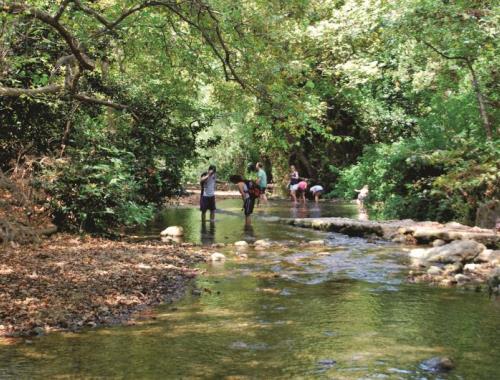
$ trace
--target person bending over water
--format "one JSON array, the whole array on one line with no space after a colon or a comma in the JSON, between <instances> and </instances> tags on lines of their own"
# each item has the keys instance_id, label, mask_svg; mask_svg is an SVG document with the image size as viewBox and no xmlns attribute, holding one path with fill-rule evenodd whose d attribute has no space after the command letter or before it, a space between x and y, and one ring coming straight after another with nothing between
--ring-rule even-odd
<instances>
[{"instance_id":1,"label":"person bending over water","mask_svg":"<svg viewBox=\"0 0 500 380\"><path fill-rule=\"evenodd\" d=\"M250 224L251 222L250 216L253 212L254 207L255 203L255 198L250 195L249 188L249 181L245 181L241 175L232 175L229 181L238 186L239 191L243 201L243 209L245 217L245 224Z\"/></svg>"},{"instance_id":2,"label":"person bending over water","mask_svg":"<svg viewBox=\"0 0 500 380\"><path fill-rule=\"evenodd\" d=\"M318 203L319 199L322 194L324 190L322 186L320 185L314 185L316 186L312 186L309 191L313 194L312 195L314 198L315 203Z\"/></svg>"},{"instance_id":3,"label":"person bending over water","mask_svg":"<svg viewBox=\"0 0 500 380\"><path fill-rule=\"evenodd\" d=\"M307 181L303 180L297 184L297 190L299 197L304 205L305 203L306 205L306 200L305 196L308 185Z\"/></svg>"}]
</instances>

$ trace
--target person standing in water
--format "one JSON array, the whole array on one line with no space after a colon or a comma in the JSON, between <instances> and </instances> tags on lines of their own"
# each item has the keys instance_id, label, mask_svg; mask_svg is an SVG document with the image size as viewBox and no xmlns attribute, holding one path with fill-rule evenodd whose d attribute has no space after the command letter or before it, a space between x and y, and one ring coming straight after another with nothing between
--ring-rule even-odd
<instances>
[{"instance_id":1,"label":"person standing in water","mask_svg":"<svg viewBox=\"0 0 500 380\"><path fill-rule=\"evenodd\" d=\"M298 188L298 184L300 180L299 174L294 165L290 165L290 177L289 188L291 197L294 204L297 204L297 199L296 195Z\"/></svg>"},{"instance_id":2,"label":"person standing in water","mask_svg":"<svg viewBox=\"0 0 500 380\"><path fill-rule=\"evenodd\" d=\"M369 193L369 189L368 185L364 185L362 189L359 190L355 189L355 191L359 193L357 197L357 204L361 207L363 208L364 206L364 202L367 197Z\"/></svg>"},{"instance_id":3,"label":"person standing in water","mask_svg":"<svg viewBox=\"0 0 500 380\"><path fill-rule=\"evenodd\" d=\"M239 191L243 201L243 209L245 217L245 224L248 225L251 223L250 217L253 212L254 207L255 203L255 199L250 193L249 185L250 181L245 181L241 175L231 175L230 178L230 182L238 186Z\"/></svg>"},{"instance_id":4,"label":"person standing in water","mask_svg":"<svg viewBox=\"0 0 500 380\"><path fill-rule=\"evenodd\" d=\"M267 204L268 202L266 195L267 181L267 175L263 168L263 167L262 163L258 162L257 162L255 167L257 172L257 181L256 181L259 187L260 191L260 195L258 199L258 206L260 203L261 198L265 204Z\"/></svg>"},{"instance_id":5,"label":"person standing in water","mask_svg":"<svg viewBox=\"0 0 500 380\"><path fill-rule=\"evenodd\" d=\"M200 178L201 191L200 200L200 204L201 218L204 223L206 219L206 213L209 209L210 213L210 222L215 222L215 215L216 205L215 200L216 176L216 168L214 165L210 165L207 172L203 173Z\"/></svg>"}]
</instances>

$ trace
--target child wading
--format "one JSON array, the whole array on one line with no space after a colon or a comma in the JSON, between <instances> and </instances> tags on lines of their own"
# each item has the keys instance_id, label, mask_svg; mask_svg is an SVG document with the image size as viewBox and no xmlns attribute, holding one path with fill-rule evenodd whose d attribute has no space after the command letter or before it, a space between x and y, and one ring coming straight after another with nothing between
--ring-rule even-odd
<instances>
[{"instance_id":1,"label":"child wading","mask_svg":"<svg viewBox=\"0 0 500 380\"><path fill-rule=\"evenodd\" d=\"M201 191L200 202L200 210L202 214L202 222L205 222L206 218L206 211L209 210L210 212L210 221L213 222L215 221L215 213L216 207L215 198L216 176L216 168L214 165L210 165L207 172L203 173L200 178Z\"/></svg>"},{"instance_id":2,"label":"child wading","mask_svg":"<svg viewBox=\"0 0 500 380\"><path fill-rule=\"evenodd\" d=\"M232 175L230 178L230 182L237 185L243 201L243 209L245 217L245 224L250 224L251 222L250 216L253 212L254 207L255 203L255 199L259 197L260 191L257 184L251 181L244 180L242 176L238 175Z\"/></svg>"}]
</instances>

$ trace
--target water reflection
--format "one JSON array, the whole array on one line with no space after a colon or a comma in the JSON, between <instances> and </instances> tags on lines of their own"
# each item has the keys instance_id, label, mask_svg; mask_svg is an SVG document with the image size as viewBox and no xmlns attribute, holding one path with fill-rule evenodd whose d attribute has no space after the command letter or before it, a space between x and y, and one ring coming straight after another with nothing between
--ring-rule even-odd
<instances>
[{"instance_id":1,"label":"water reflection","mask_svg":"<svg viewBox=\"0 0 500 380\"><path fill-rule=\"evenodd\" d=\"M207 223L203 222L201 223L200 236L200 240L203 245L210 245L214 243L215 243L215 222L211 221L209 224L209 228L207 230Z\"/></svg>"}]
</instances>

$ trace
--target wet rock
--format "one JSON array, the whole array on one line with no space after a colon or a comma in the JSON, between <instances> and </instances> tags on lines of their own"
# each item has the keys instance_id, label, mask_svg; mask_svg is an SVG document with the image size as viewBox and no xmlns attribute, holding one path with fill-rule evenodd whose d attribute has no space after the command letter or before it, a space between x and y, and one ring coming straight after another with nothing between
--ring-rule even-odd
<instances>
[{"instance_id":1,"label":"wet rock","mask_svg":"<svg viewBox=\"0 0 500 380\"><path fill-rule=\"evenodd\" d=\"M237 258L240 260L244 260L248 259L248 255L244 253L241 253L237 255Z\"/></svg>"},{"instance_id":2,"label":"wet rock","mask_svg":"<svg viewBox=\"0 0 500 380\"><path fill-rule=\"evenodd\" d=\"M443 240L441 239L437 239L432 242L433 247L439 247L444 245L447 243Z\"/></svg>"},{"instance_id":3,"label":"wet rock","mask_svg":"<svg viewBox=\"0 0 500 380\"><path fill-rule=\"evenodd\" d=\"M223 243L215 243L210 246L213 248L221 248L225 246L225 244Z\"/></svg>"},{"instance_id":4,"label":"wet rock","mask_svg":"<svg viewBox=\"0 0 500 380\"><path fill-rule=\"evenodd\" d=\"M317 363L318 366L323 367L329 368L334 366L337 362L336 360L332 359L321 359L323 360L319 360Z\"/></svg>"},{"instance_id":5,"label":"wet rock","mask_svg":"<svg viewBox=\"0 0 500 380\"><path fill-rule=\"evenodd\" d=\"M450 371L454 368L454 364L452 360L448 357L433 357L426 360L419 364L420 368L426 371L435 373L446 372Z\"/></svg>"},{"instance_id":6,"label":"wet rock","mask_svg":"<svg viewBox=\"0 0 500 380\"><path fill-rule=\"evenodd\" d=\"M245 241L238 241L234 243L235 246L240 247L247 247L248 245L249 244Z\"/></svg>"},{"instance_id":7,"label":"wet rock","mask_svg":"<svg viewBox=\"0 0 500 380\"><path fill-rule=\"evenodd\" d=\"M256 246L263 247L269 247L273 244L269 241L264 239L262 240L258 240L254 242L255 247Z\"/></svg>"},{"instance_id":8,"label":"wet rock","mask_svg":"<svg viewBox=\"0 0 500 380\"><path fill-rule=\"evenodd\" d=\"M160 233L161 236L168 236L179 237L184 235L184 232L183 227L179 226L169 226Z\"/></svg>"},{"instance_id":9,"label":"wet rock","mask_svg":"<svg viewBox=\"0 0 500 380\"><path fill-rule=\"evenodd\" d=\"M443 269L439 267L435 266L431 266L427 271L427 274L434 276L441 275L443 273Z\"/></svg>"},{"instance_id":10,"label":"wet rock","mask_svg":"<svg viewBox=\"0 0 500 380\"><path fill-rule=\"evenodd\" d=\"M192 294L196 296L200 296L202 295L202 291L198 289L193 289L191 292Z\"/></svg>"},{"instance_id":11,"label":"wet rock","mask_svg":"<svg viewBox=\"0 0 500 380\"><path fill-rule=\"evenodd\" d=\"M39 335L43 335L45 333L45 329L42 327L38 327L40 326L33 328L32 331L34 334Z\"/></svg>"},{"instance_id":12,"label":"wet rock","mask_svg":"<svg viewBox=\"0 0 500 380\"><path fill-rule=\"evenodd\" d=\"M226 256L224 254L217 252L213 252L210 257L211 261L224 261L226 260Z\"/></svg>"}]
</instances>

